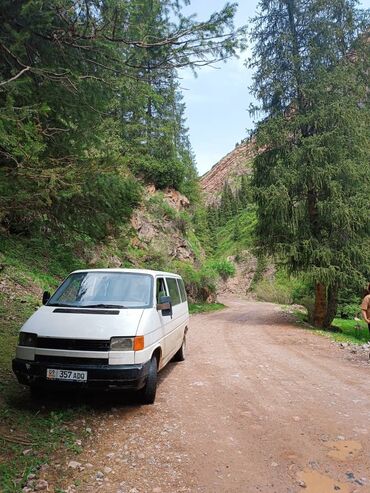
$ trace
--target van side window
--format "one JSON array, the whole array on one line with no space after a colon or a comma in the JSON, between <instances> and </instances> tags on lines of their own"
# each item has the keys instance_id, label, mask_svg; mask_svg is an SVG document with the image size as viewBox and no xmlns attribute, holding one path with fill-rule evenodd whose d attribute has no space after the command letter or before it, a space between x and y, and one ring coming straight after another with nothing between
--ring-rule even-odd
<instances>
[{"instance_id":1,"label":"van side window","mask_svg":"<svg viewBox=\"0 0 370 493\"><path fill-rule=\"evenodd\" d=\"M172 303L173 307L174 306L181 303L181 300L179 290L177 284L177 282L175 278L166 278L168 288Z\"/></svg>"},{"instance_id":2,"label":"van side window","mask_svg":"<svg viewBox=\"0 0 370 493\"><path fill-rule=\"evenodd\" d=\"M187 296L183 280L181 279L177 279L178 286L180 291L181 299L182 303L183 302L187 301Z\"/></svg>"},{"instance_id":3,"label":"van side window","mask_svg":"<svg viewBox=\"0 0 370 493\"><path fill-rule=\"evenodd\" d=\"M156 297L157 303L159 303L162 296L167 296L167 292L164 280L163 278L157 278L156 283Z\"/></svg>"}]
</instances>

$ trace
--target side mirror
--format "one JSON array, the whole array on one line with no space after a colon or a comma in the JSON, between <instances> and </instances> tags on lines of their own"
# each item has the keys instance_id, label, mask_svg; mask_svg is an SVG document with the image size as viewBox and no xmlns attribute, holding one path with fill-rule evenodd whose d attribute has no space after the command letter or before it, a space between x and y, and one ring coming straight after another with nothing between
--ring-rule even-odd
<instances>
[{"instance_id":1,"label":"side mirror","mask_svg":"<svg viewBox=\"0 0 370 493\"><path fill-rule=\"evenodd\" d=\"M172 318L172 304L171 297L169 296L161 296L157 305L157 310L162 312L162 316L171 316Z\"/></svg>"},{"instance_id":2,"label":"side mirror","mask_svg":"<svg viewBox=\"0 0 370 493\"><path fill-rule=\"evenodd\" d=\"M51 296L50 292L46 291L44 291L42 298L42 304L45 305L49 300Z\"/></svg>"}]
</instances>

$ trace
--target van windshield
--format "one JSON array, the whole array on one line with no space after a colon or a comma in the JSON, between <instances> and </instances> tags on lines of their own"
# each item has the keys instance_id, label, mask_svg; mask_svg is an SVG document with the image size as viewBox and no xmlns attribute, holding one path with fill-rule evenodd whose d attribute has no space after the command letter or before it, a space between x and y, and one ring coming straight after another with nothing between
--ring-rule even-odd
<instances>
[{"instance_id":1,"label":"van windshield","mask_svg":"<svg viewBox=\"0 0 370 493\"><path fill-rule=\"evenodd\" d=\"M153 279L151 275L137 273L115 272L82 272L72 274L68 277L51 298L47 304L49 306L65 306L91 308L146 308L152 306Z\"/></svg>"}]
</instances>

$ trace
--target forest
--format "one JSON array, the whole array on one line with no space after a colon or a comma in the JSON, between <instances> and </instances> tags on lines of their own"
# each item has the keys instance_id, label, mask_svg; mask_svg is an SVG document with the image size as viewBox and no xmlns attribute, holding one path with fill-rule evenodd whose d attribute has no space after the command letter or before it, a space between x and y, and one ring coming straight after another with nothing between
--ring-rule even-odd
<instances>
[{"instance_id":1,"label":"forest","mask_svg":"<svg viewBox=\"0 0 370 493\"><path fill-rule=\"evenodd\" d=\"M230 3L204 20L184 13L190 0L0 0L0 489L6 493L26 491L30 478L44 473L56 457L65 464L65 458L77 458L87 441L94 438L89 420L98 408L72 404L35 407L15 380L10 368L22 323L41 305L42 290L53 291L68 273L77 268L138 267L177 272L183 276L192 313L223 308L217 302L217 289L234 279L249 283L241 294L280 304L279 312L270 306L270 317L280 317L279 327L256 310L254 333L238 338L239 330L250 330L250 311L233 321L230 310L226 312L227 328L219 339L212 334L205 346L218 343L222 349L212 362L199 359L204 374L236 347L242 380L250 386L251 365L261 357L259 368L268 378L255 377L258 391L245 396L245 402L262 399L257 418L271 410L270 420L279 431L283 422L299 427L293 446L317 451L337 424L338 439L344 432L340 419L348 415L351 429L356 425L351 416L356 410L365 424L366 388L355 394L360 365L348 367L355 346L340 361L339 348L330 349L330 358L309 341L311 334L297 329L297 313L289 329L285 325L287 305L304 306L304 326L344 344L362 345L370 340L365 322L354 321L364 289L370 281L370 198L369 13L355 0L259 0L256 17L235 28L236 3ZM254 73L250 91L256 102L250 109L256 124L244 141L253 145L253 159L245 163L245 173L228 177L210 202L203 194L187 126L179 70L189 68L195 75L208 65L224 68L223 61L249 53L246 64ZM218 404L203 399L211 381L226 381L224 366L220 380L212 375L207 383L190 381L186 393L207 403L207 426L210 407L217 411L224 395L228 418L239 391L225 394L214 391ZM304 412L310 417L307 437L312 431L313 402L307 386L318 395L315 411L327 417L330 427L314 429L321 443L302 442ZM159 404L160 421L184 413L186 403L169 391ZM348 398L348 408L339 408L332 395L340 379L339 365L352 372L353 384L343 376L343 398ZM238 399L230 433L239 433L230 449L236 452L241 430L248 430L249 417L240 412ZM175 471L168 461L170 435L161 428L154 442L166 441L164 466L158 467L159 449L154 449L156 471ZM304 366L290 366L286 359L304 344ZM265 380L276 387L272 406L267 406ZM290 390L300 387L301 410L296 412ZM121 425L124 432L136 410L130 405ZM284 360L278 373L264 362L277 360L277 354ZM334 334L339 318L350 326L347 332ZM116 419L116 410L110 405L98 413ZM191 435L202 414L190 415ZM143 422L138 433L152 422L139 407ZM280 411L286 409L298 415L282 421ZM285 339L293 333L305 336L296 344ZM282 476L282 458L270 465ZM166 404L178 402L178 413L169 412ZM77 491L78 481L66 490L56 486L54 491ZM267 329L284 332L272 340ZM176 377L175 390L181 394L181 377ZM162 382L164 387L172 380L169 372ZM198 320L199 334L204 328L203 319ZM253 346L259 334L265 342ZM287 450L285 436L280 449ZM260 420L253 429L262 430ZM281 367L289 372L282 378ZM141 437L136 440L142 453Z\"/></svg>"},{"instance_id":2,"label":"forest","mask_svg":"<svg viewBox=\"0 0 370 493\"><path fill-rule=\"evenodd\" d=\"M290 276L304 276L308 294L313 297L312 320L316 326L329 327L337 310L338 302L356 300L369 277L368 255L369 245L369 107L368 103L369 15L353 0L317 1L260 1L257 17L238 30L232 22L238 5L230 3L203 22L183 14L183 7L189 3L176 0L115 0L103 1L43 0L17 1L3 0L0 8L0 234L4 259L11 249L19 254L49 260L46 269L57 260L55 272L59 277L83 262L85 249L127 235L120 252L125 264L162 266L170 261L134 253L135 261L125 259L130 218L144 200L148 184L160 191L174 188L189 198L191 209L176 222L189 236L198 255L195 265L174 264L189 280L198 283L193 296L200 296L202 283L214 285L214 272L232 271L217 255L218 233L232 220L232 242L243 241L243 232L235 218L246 210L255 224L252 236L244 239L260 258L270 258ZM226 183L218 205L207 209L200 192L195 160L189 139L178 75L179 69L187 67L194 71L242 53L248 43L253 48L249 65L255 73L251 90L257 102L251 110L257 120L253 134L257 151L251 180L243 177L235 190Z\"/></svg>"}]
</instances>

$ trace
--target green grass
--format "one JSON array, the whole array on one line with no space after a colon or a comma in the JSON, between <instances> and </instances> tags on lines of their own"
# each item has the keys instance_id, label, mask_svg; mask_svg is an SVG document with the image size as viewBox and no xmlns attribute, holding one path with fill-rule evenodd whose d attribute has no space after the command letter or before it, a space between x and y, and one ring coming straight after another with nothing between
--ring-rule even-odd
<instances>
[{"instance_id":1,"label":"green grass","mask_svg":"<svg viewBox=\"0 0 370 493\"><path fill-rule=\"evenodd\" d=\"M188 242L189 245L191 249L194 253L197 259L201 259L204 257L204 253L202 251L202 247L200 242L198 238L195 234L191 229L188 229L186 235Z\"/></svg>"},{"instance_id":2,"label":"green grass","mask_svg":"<svg viewBox=\"0 0 370 493\"><path fill-rule=\"evenodd\" d=\"M7 395L8 399L6 404L0 408L0 420L4 427L0 429L0 445L1 451L0 474L1 493L16 493L21 491L29 473L36 473L39 466L48 462L52 453L60 449L68 451L69 457L80 452L76 444L77 435L68 428L67 423L77 416L76 411L72 409L56 410L52 411L39 408L27 401L26 397L13 387L13 392Z\"/></svg>"},{"instance_id":3,"label":"green grass","mask_svg":"<svg viewBox=\"0 0 370 493\"><path fill-rule=\"evenodd\" d=\"M362 344L366 343L370 340L368 328L366 323L362 320L358 321L352 320L346 320L338 318L333 320L332 326L337 328L341 330L341 332L336 332L332 333L333 339L339 342L351 342L355 344Z\"/></svg>"},{"instance_id":4,"label":"green grass","mask_svg":"<svg viewBox=\"0 0 370 493\"><path fill-rule=\"evenodd\" d=\"M217 311L226 308L225 304L219 303L190 303L189 306L189 310L190 314L196 314L200 313Z\"/></svg>"},{"instance_id":5,"label":"green grass","mask_svg":"<svg viewBox=\"0 0 370 493\"><path fill-rule=\"evenodd\" d=\"M6 267L6 275L11 278L14 282L22 287L26 288L33 284L35 284L43 289L53 290L66 275L73 270L83 267L82 261L74 254L73 249L65 245L60 245L57 241L51 242L42 239L34 240L21 240L14 238L5 238L0 236L0 262Z\"/></svg>"},{"instance_id":6,"label":"green grass","mask_svg":"<svg viewBox=\"0 0 370 493\"><path fill-rule=\"evenodd\" d=\"M251 248L253 244L255 225L256 227L256 215L255 210L251 207L250 209L239 213L237 217L233 220L228 221L225 225L217 230L217 250L215 253L215 257L224 257L230 255L236 255L243 250ZM235 240L234 235L235 224L237 220L239 223L239 233L240 239Z\"/></svg>"},{"instance_id":7,"label":"green grass","mask_svg":"<svg viewBox=\"0 0 370 493\"><path fill-rule=\"evenodd\" d=\"M361 345L370 341L369 331L367 325L363 320L357 321L352 319L344 320L346 319L335 318L332 324L333 328L338 329L338 331L324 330L310 326L311 330L318 334L329 338L337 342L343 342ZM299 320L307 324L307 318L306 314L295 310L294 314L297 318Z\"/></svg>"},{"instance_id":8,"label":"green grass","mask_svg":"<svg viewBox=\"0 0 370 493\"><path fill-rule=\"evenodd\" d=\"M62 403L50 407L47 398L45 402L32 400L28 389L18 384L11 370L11 361L14 356L20 327L41 303L40 294L43 289L54 289L60 280L48 273L48 264L54 273L63 277L63 267L54 259L51 266L46 257L39 256L39 250L33 251L29 245L7 240L6 249L2 249L0 279L5 287L0 293L0 420L0 489L2 493L15 493L21 491L28 474L37 472L37 467L48 462L50 455L57 450L64 450L73 455L78 452L75 444L76 436L68 428L68 423L80 414L81 410ZM40 267L45 261L45 271ZM31 451L24 455L25 450Z\"/></svg>"}]
</instances>

